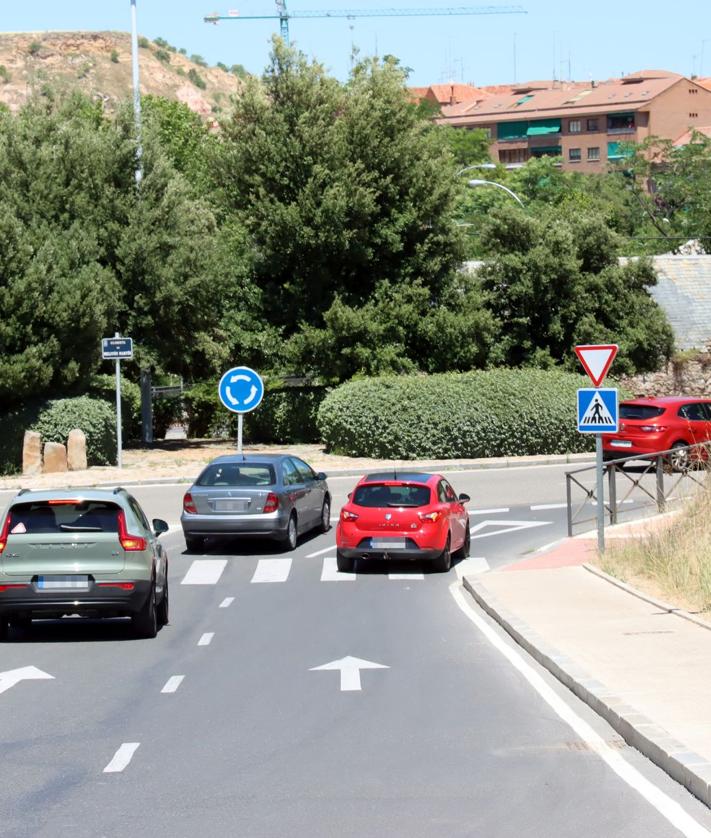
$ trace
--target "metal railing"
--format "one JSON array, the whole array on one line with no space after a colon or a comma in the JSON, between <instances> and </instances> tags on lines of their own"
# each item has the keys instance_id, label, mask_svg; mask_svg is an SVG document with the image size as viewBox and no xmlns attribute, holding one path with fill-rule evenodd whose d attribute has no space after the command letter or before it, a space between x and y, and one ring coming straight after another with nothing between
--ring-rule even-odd
<instances>
[{"instance_id":1,"label":"metal railing","mask_svg":"<svg viewBox=\"0 0 711 838\"><path fill-rule=\"evenodd\" d=\"M607 486L607 498L597 498L595 465L566 472L567 529L569 538L574 535L576 526L596 524L597 518L594 510L590 516L590 508L602 502L605 509L605 517L610 525L617 524L625 511L623 505L634 505L629 511L636 513L650 509L661 513L667 511L672 503L683 500L707 485L707 476L711 468L711 441L672 449L649 455L633 455L605 462L604 475Z\"/></svg>"}]
</instances>

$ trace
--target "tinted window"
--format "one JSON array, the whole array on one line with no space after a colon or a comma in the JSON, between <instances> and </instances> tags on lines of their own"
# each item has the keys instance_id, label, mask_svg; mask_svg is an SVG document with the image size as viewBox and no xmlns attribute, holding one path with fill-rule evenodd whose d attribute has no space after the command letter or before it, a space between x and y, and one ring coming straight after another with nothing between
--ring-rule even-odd
<instances>
[{"instance_id":1,"label":"tinted window","mask_svg":"<svg viewBox=\"0 0 711 838\"><path fill-rule=\"evenodd\" d=\"M631 403L621 403L619 412L621 419L635 419L642 420L654 418L661 416L664 412L664 408L648 405L642 405Z\"/></svg>"},{"instance_id":2,"label":"tinted window","mask_svg":"<svg viewBox=\"0 0 711 838\"><path fill-rule=\"evenodd\" d=\"M381 507L397 507L401 506L414 507L426 506L430 503L431 492L429 487L420 485L394 485L368 484L357 487L352 500L355 505L374 508Z\"/></svg>"},{"instance_id":3,"label":"tinted window","mask_svg":"<svg viewBox=\"0 0 711 838\"><path fill-rule=\"evenodd\" d=\"M444 503L448 502L447 497L446 487L444 481L440 481L438 484L438 499L440 503Z\"/></svg>"},{"instance_id":4,"label":"tinted window","mask_svg":"<svg viewBox=\"0 0 711 838\"><path fill-rule=\"evenodd\" d=\"M292 457L292 461L296 467L297 470L303 480L315 480L315 473L306 463L301 460Z\"/></svg>"},{"instance_id":5,"label":"tinted window","mask_svg":"<svg viewBox=\"0 0 711 838\"><path fill-rule=\"evenodd\" d=\"M458 500L456 494L450 484L446 480L442 480L445 491L446 502L452 503Z\"/></svg>"},{"instance_id":6,"label":"tinted window","mask_svg":"<svg viewBox=\"0 0 711 838\"><path fill-rule=\"evenodd\" d=\"M128 497L128 502L134 515L139 523L147 530L152 530L143 511L136 500L132 497Z\"/></svg>"},{"instance_id":7,"label":"tinted window","mask_svg":"<svg viewBox=\"0 0 711 838\"><path fill-rule=\"evenodd\" d=\"M240 463L210 464L201 474L196 482L197 486L212 487L223 486L244 487L273 485L275 480L273 467L269 465Z\"/></svg>"},{"instance_id":8,"label":"tinted window","mask_svg":"<svg viewBox=\"0 0 711 838\"><path fill-rule=\"evenodd\" d=\"M70 502L53 503L45 502L23 503L13 506L10 512L10 534L36 534L96 532L118 533L117 516L120 508L114 504L98 501Z\"/></svg>"},{"instance_id":9,"label":"tinted window","mask_svg":"<svg viewBox=\"0 0 711 838\"><path fill-rule=\"evenodd\" d=\"M302 477L298 472L294 463L292 460L288 459L283 461L283 475L284 485L295 485L302 482Z\"/></svg>"},{"instance_id":10,"label":"tinted window","mask_svg":"<svg viewBox=\"0 0 711 838\"><path fill-rule=\"evenodd\" d=\"M683 406L679 408L678 415L683 418L693 421L706 421L706 414L704 409L704 405L697 403L691 403Z\"/></svg>"}]
</instances>

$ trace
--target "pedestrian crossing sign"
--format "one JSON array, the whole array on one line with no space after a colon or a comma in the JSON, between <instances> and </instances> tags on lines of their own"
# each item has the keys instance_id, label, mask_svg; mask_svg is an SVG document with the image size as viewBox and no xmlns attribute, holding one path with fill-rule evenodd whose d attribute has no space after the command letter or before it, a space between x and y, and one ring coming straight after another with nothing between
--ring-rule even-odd
<instances>
[{"instance_id":1,"label":"pedestrian crossing sign","mask_svg":"<svg viewBox=\"0 0 711 838\"><path fill-rule=\"evenodd\" d=\"M584 388L577 391L578 396L577 401L578 431L582 433L617 433L619 424L618 395L617 389L611 388L602 389L596 388Z\"/></svg>"}]
</instances>

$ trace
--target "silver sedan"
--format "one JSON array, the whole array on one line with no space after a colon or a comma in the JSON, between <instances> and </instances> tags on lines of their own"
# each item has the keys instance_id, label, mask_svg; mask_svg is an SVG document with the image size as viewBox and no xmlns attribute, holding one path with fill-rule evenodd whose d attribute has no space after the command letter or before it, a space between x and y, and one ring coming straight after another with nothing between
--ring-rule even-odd
<instances>
[{"instance_id":1,"label":"silver sedan","mask_svg":"<svg viewBox=\"0 0 711 838\"><path fill-rule=\"evenodd\" d=\"M207 536L271 537L282 543L285 549L294 550L300 534L315 528L325 533L330 527L331 498L325 474L316 472L306 463L297 457L288 455L271 456L227 455L218 458L206 466L184 497L181 521L188 551L200 551Z\"/></svg>"}]
</instances>

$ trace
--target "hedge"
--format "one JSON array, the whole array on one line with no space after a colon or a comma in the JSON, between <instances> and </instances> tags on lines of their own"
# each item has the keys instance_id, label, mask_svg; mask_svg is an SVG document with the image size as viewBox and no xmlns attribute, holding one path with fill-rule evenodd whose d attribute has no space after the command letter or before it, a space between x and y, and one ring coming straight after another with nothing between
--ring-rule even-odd
<instances>
[{"instance_id":1,"label":"hedge","mask_svg":"<svg viewBox=\"0 0 711 838\"><path fill-rule=\"evenodd\" d=\"M106 401L85 396L79 397L49 401L40 413L37 420L30 429L39 432L42 437L42 442L52 441L66 444L68 435L72 429L79 428L86 434L88 465L113 465L116 461L117 449L115 412Z\"/></svg>"},{"instance_id":2,"label":"hedge","mask_svg":"<svg viewBox=\"0 0 711 838\"><path fill-rule=\"evenodd\" d=\"M141 406L141 390L139 385L123 376L121 384L122 424L123 441L137 441L141 439L142 433ZM97 374L92 379L89 387L85 395L100 398L107 402L114 412L116 400L115 385L115 376L107 374Z\"/></svg>"},{"instance_id":3,"label":"hedge","mask_svg":"<svg viewBox=\"0 0 711 838\"><path fill-rule=\"evenodd\" d=\"M593 438L577 433L576 408L576 390L590 385L585 377L559 371L497 369L459 374L413 375L355 380L343 384L328 395L319 409L318 424L322 440L330 451L348 456L412 459L480 458L485 457L545 454L588 451L595 447Z\"/></svg>"}]
</instances>

